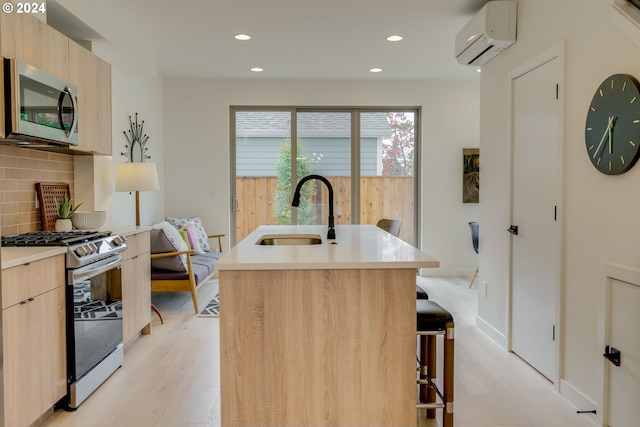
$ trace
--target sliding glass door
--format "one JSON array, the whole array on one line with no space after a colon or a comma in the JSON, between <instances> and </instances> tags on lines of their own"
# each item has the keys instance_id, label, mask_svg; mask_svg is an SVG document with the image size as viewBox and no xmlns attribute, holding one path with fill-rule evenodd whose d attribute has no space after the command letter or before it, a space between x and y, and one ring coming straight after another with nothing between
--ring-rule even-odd
<instances>
[{"instance_id":1,"label":"sliding glass door","mask_svg":"<svg viewBox=\"0 0 640 427\"><path fill-rule=\"evenodd\" d=\"M232 182L233 205L235 228L235 243L241 240L259 225L268 225L288 223L286 217L290 211L286 202L289 197L282 194L283 187L290 188L291 113L287 111L237 111L232 116L235 133L235 142L232 146L233 173Z\"/></svg>"},{"instance_id":2,"label":"sliding glass door","mask_svg":"<svg viewBox=\"0 0 640 427\"><path fill-rule=\"evenodd\" d=\"M336 224L374 224L381 218L402 219L400 238L414 245L417 237L416 210L417 204L415 149L415 124L418 110L362 109L257 108L233 107L231 111L231 160L234 232L233 242L239 241L260 225L293 224L327 224L329 213L329 194L326 186L318 180L310 180L303 186L300 207L292 210L290 206L293 190L300 179L311 174L321 175L331 183L334 195L334 219Z\"/></svg>"},{"instance_id":3,"label":"sliding glass door","mask_svg":"<svg viewBox=\"0 0 640 427\"><path fill-rule=\"evenodd\" d=\"M415 111L388 111L381 112L361 112L360 117L360 224L375 224L380 218L401 219L400 238L415 245L417 199L416 194L415 133Z\"/></svg>"},{"instance_id":4,"label":"sliding glass door","mask_svg":"<svg viewBox=\"0 0 640 427\"><path fill-rule=\"evenodd\" d=\"M321 175L329 181L333 190L334 224L352 224L351 205L351 112L323 112L301 111L296 113L297 135L297 156L298 168L304 171L297 176L297 181L309 174ZM329 210L329 195L328 188L320 180L312 180L305 184L304 190L309 191L306 203L301 200L301 206L297 210L297 224L328 224ZM304 163L305 167L300 168L300 163Z\"/></svg>"}]
</instances>

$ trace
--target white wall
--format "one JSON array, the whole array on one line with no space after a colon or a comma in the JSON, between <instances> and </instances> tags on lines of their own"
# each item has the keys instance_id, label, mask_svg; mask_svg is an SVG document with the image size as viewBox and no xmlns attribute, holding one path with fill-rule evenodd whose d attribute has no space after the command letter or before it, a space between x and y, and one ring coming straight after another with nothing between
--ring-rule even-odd
<instances>
[{"instance_id":1,"label":"white wall","mask_svg":"<svg viewBox=\"0 0 640 427\"><path fill-rule=\"evenodd\" d=\"M122 132L129 130L129 115L135 120L135 113L138 113L139 124L144 119L143 133L149 135L148 149L149 161L157 164L161 190L157 192L140 192L140 225L149 225L161 221L164 217L164 137L162 80L150 71L148 67L142 67L134 58L130 58L107 41L97 41L92 43L92 52L111 64L112 102L112 132L113 148L111 157L102 156L90 157L79 156L76 160L76 187L83 191L83 200L92 200L94 205L91 209L109 211L107 223L116 226L128 226L135 225L135 194L114 192L115 176L115 164L128 161L122 154L125 150L126 139Z\"/></svg>"},{"instance_id":2,"label":"white wall","mask_svg":"<svg viewBox=\"0 0 640 427\"><path fill-rule=\"evenodd\" d=\"M479 297L478 322L506 337L508 327L509 269L509 236L505 231L509 224L509 161L504 154L509 152L510 141L507 132L509 120L509 71L555 45L563 44L565 51L565 79L562 92L565 98L564 194L562 219L564 223L563 273L560 335L561 355L561 391L580 405L595 404L599 395L597 369L602 360L603 349L597 343L598 319L598 297L604 282L602 263L606 261L637 268L640 263L640 224L637 219L640 213L640 165L621 176L606 176L596 171L587 157L584 139L586 113L595 89L610 74L627 73L640 77L639 49L608 21L611 0L518 0L518 42L483 68L481 79L481 108L482 198L480 212L482 250L480 256L480 278L488 282L487 298Z\"/></svg>"},{"instance_id":3,"label":"white wall","mask_svg":"<svg viewBox=\"0 0 640 427\"><path fill-rule=\"evenodd\" d=\"M422 125L422 249L442 261L438 274L471 274L478 259L472 248L468 222L477 219L478 204L462 204L462 148L478 147L479 99L478 81L405 81L401 82L380 80L360 81L259 80L164 80L165 157L166 165L165 189L166 193L165 209L168 216L200 215L209 231L230 233L230 206L229 157L230 135L229 109L231 105L254 106L422 106Z\"/></svg>"}]
</instances>

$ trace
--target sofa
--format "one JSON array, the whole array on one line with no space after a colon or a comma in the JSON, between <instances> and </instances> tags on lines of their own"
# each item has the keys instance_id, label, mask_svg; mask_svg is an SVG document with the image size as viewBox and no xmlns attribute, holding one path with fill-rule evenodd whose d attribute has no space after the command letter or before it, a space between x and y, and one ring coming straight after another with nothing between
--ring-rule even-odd
<instances>
[{"instance_id":1,"label":"sofa","mask_svg":"<svg viewBox=\"0 0 640 427\"><path fill-rule=\"evenodd\" d=\"M199 286L211 279L214 275L214 264L222 255L222 238L224 234L207 235L203 233L202 226L198 238L202 246L196 247L184 243L189 242L190 238L185 238L179 241L177 237L184 227L178 228L174 225L169 225L165 222L153 226L151 233L151 292L191 292L195 313L199 313L199 308L197 291ZM209 246L202 243L210 239L217 239L217 252Z\"/></svg>"}]
</instances>

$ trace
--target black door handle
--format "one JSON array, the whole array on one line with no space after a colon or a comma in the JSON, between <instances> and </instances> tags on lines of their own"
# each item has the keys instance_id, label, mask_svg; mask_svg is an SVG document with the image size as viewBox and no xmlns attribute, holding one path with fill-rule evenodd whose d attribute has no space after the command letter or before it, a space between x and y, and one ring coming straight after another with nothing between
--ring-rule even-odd
<instances>
[{"instance_id":1,"label":"black door handle","mask_svg":"<svg viewBox=\"0 0 640 427\"><path fill-rule=\"evenodd\" d=\"M514 235L518 235L518 226L514 225L512 225L506 230L510 233Z\"/></svg>"},{"instance_id":2,"label":"black door handle","mask_svg":"<svg viewBox=\"0 0 640 427\"><path fill-rule=\"evenodd\" d=\"M604 357L616 366L620 366L621 362L621 352L615 348L607 346L606 345L605 352L603 355Z\"/></svg>"}]
</instances>

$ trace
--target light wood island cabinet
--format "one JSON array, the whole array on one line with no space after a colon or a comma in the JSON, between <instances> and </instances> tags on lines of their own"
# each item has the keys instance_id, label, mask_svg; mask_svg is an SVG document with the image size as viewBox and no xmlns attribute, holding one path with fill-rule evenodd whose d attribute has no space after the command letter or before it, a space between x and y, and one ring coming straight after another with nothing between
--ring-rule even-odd
<instances>
[{"instance_id":1,"label":"light wood island cabinet","mask_svg":"<svg viewBox=\"0 0 640 427\"><path fill-rule=\"evenodd\" d=\"M336 241L327 241L327 226L260 226L214 264L219 273L221 310L220 323L221 420L223 426L261 425L266 426L410 426L416 424L416 323L415 292L417 268L439 266L437 260L373 225L336 226ZM256 244L264 235L319 234L322 244L301 246L287 245L260 246Z\"/></svg>"},{"instance_id":2,"label":"light wood island cabinet","mask_svg":"<svg viewBox=\"0 0 640 427\"><path fill-rule=\"evenodd\" d=\"M65 321L65 265L64 254L51 257L2 270L2 316L4 391L4 426L29 426L50 409L60 399L66 394L66 344Z\"/></svg>"}]
</instances>

